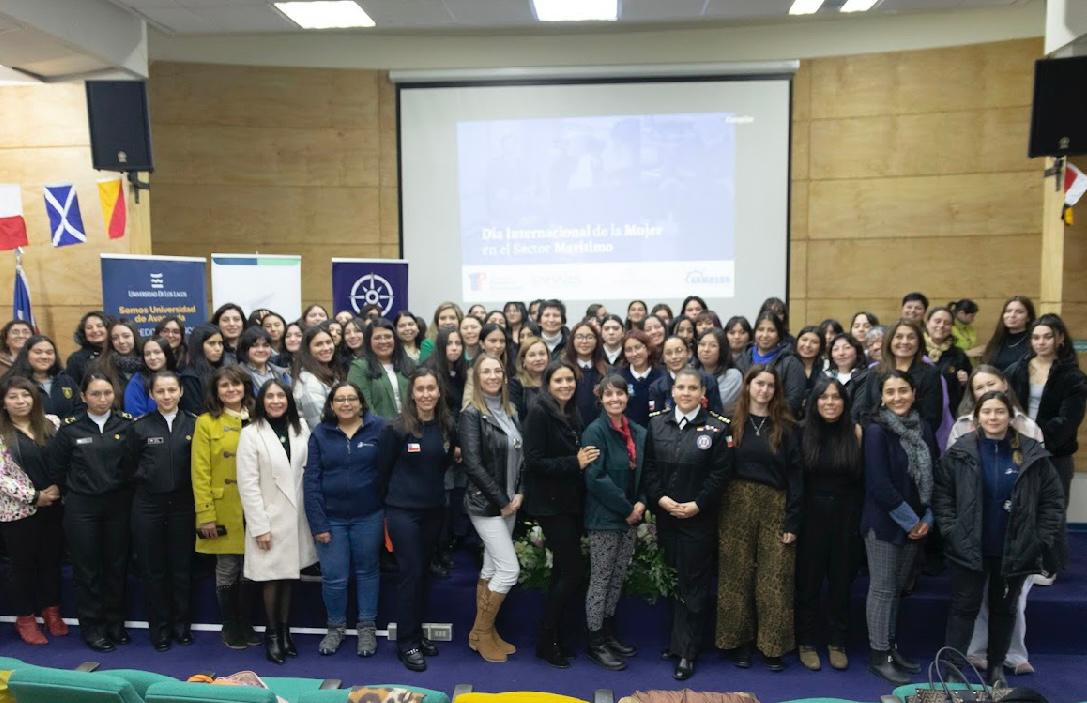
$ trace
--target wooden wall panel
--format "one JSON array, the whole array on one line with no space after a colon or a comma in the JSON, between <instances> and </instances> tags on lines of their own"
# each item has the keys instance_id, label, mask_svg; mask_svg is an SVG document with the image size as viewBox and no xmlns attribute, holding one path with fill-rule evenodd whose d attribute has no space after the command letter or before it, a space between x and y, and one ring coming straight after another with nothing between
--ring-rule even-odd
<instances>
[{"instance_id":1,"label":"wooden wall panel","mask_svg":"<svg viewBox=\"0 0 1087 703\"><path fill-rule=\"evenodd\" d=\"M379 120L380 91L387 83L379 71L335 71L301 68L268 68L220 65L156 63L150 94L153 105L153 118L156 125L191 125L194 116L199 115L199 125L291 128L305 130L335 128L377 131Z\"/></svg>"},{"instance_id":2,"label":"wooden wall panel","mask_svg":"<svg viewBox=\"0 0 1087 703\"><path fill-rule=\"evenodd\" d=\"M1041 162L1028 159L1026 154L1030 115L1028 106L954 112L875 116L817 120L812 122L810 145L812 179L859 178L932 174L994 173L1035 170Z\"/></svg>"},{"instance_id":3,"label":"wooden wall panel","mask_svg":"<svg viewBox=\"0 0 1087 703\"><path fill-rule=\"evenodd\" d=\"M809 237L813 239L964 236L995 237L1039 231L1042 181L1036 171L1008 173L828 180L812 179L809 191Z\"/></svg>"},{"instance_id":4,"label":"wooden wall panel","mask_svg":"<svg viewBox=\"0 0 1087 703\"><path fill-rule=\"evenodd\" d=\"M156 164L161 163L155 174L157 181L169 183L211 183L245 185L315 187L377 187L379 183L379 145L376 130L328 128L297 129L289 128L193 125L189 126L161 125L155 131Z\"/></svg>"},{"instance_id":5,"label":"wooden wall panel","mask_svg":"<svg viewBox=\"0 0 1087 703\"><path fill-rule=\"evenodd\" d=\"M303 258L303 304L331 302L329 259L335 257L395 258L399 252L395 104L395 91L384 71L282 68L154 63L151 76L151 111L160 167L153 179L162 204L154 219L156 253L206 256L214 251L302 254Z\"/></svg>"},{"instance_id":6,"label":"wooden wall panel","mask_svg":"<svg viewBox=\"0 0 1087 703\"><path fill-rule=\"evenodd\" d=\"M1030 105L1033 81L1033 63L1042 53L1042 39L1026 39L948 48L837 57L814 60L812 70L811 115L813 119L891 114L907 114Z\"/></svg>"},{"instance_id":7,"label":"wooden wall panel","mask_svg":"<svg viewBox=\"0 0 1087 703\"><path fill-rule=\"evenodd\" d=\"M811 298L848 297L867 298L889 293L887 286L900 281L906 290L921 289L933 300L944 302L957 297L1003 298L1010 285L1030 289L1038 288L1039 262L1037 253L1038 237L1034 235L1001 238L998 255L985 257L977 266L966 265L977 257L976 240L968 237L946 237L938 241L903 238L886 240L862 239L825 241L809 240L806 244L808 263L807 292ZM909 287L911 273L915 276L923 267L926 285ZM927 251L934 246L939 248L941 256L928 256ZM837 275L824 275L831 270Z\"/></svg>"},{"instance_id":8,"label":"wooden wall panel","mask_svg":"<svg viewBox=\"0 0 1087 703\"><path fill-rule=\"evenodd\" d=\"M320 188L171 184L156 191L156 205L171 212L170 231L179 233L178 243L215 245L230 250L258 247L266 241L287 242L309 242L318 239L322 242L347 246L365 246L381 244L379 190L334 187ZM156 238L156 246L174 239ZM268 234L276 233L273 241Z\"/></svg>"}]
</instances>

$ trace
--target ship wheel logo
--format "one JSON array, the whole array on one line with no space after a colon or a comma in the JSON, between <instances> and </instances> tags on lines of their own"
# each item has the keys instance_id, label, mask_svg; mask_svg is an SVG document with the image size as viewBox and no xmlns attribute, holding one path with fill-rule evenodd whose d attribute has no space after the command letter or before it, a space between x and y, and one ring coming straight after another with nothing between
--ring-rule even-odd
<instances>
[{"instance_id":1,"label":"ship wheel logo","mask_svg":"<svg viewBox=\"0 0 1087 703\"><path fill-rule=\"evenodd\" d=\"M394 298L392 286L386 279L376 274L366 274L356 280L351 289L349 298L352 306L357 313L364 307L372 304L380 306L382 316L386 316L393 306Z\"/></svg>"}]
</instances>

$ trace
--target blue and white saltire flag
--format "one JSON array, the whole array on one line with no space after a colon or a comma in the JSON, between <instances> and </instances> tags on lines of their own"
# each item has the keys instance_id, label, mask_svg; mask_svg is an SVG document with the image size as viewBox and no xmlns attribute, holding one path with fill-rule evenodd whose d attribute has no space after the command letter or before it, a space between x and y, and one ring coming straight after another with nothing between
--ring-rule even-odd
<instances>
[{"instance_id":1,"label":"blue and white saltire flag","mask_svg":"<svg viewBox=\"0 0 1087 703\"><path fill-rule=\"evenodd\" d=\"M44 197L46 209L50 225L52 244L57 247L86 242L86 232L81 215L74 183L44 187Z\"/></svg>"},{"instance_id":2,"label":"blue and white saltire flag","mask_svg":"<svg viewBox=\"0 0 1087 703\"><path fill-rule=\"evenodd\" d=\"M22 264L22 251L20 247L16 252L16 263L14 283L12 319L28 322L33 329L37 330L31 306L31 301L28 283Z\"/></svg>"}]
</instances>

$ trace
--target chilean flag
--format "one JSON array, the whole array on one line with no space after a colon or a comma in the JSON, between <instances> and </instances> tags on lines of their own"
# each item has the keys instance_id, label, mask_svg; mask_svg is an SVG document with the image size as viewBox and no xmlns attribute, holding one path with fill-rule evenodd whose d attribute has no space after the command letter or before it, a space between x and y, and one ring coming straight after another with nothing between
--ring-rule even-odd
<instances>
[{"instance_id":1,"label":"chilean flag","mask_svg":"<svg viewBox=\"0 0 1087 703\"><path fill-rule=\"evenodd\" d=\"M26 223L23 214L21 198L21 187L17 184L0 184L0 250L11 250L28 244Z\"/></svg>"}]
</instances>

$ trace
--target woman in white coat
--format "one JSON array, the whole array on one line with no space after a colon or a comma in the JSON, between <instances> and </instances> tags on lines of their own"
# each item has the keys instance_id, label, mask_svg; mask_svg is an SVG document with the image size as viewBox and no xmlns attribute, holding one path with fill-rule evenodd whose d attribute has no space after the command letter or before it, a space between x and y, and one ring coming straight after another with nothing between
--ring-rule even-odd
<instances>
[{"instance_id":1,"label":"woman in white coat","mask_svg":"<svg viewBox=\"0 0 1087 703\"><path fill-rule=\"evenodd\" d=\"M245 557L244 576L252 581L263 582L263 598L267 624L265 642L268 660L282 664L287 656L298 656L290 635L288 619L292 583L300 579L300 570L317 562L316 551L304 510L302 486L303 470L307 456L309 430L301 421L290 388L277 378L266 382L259 391L252 423L242 429L237 450L237 480L246 525L244 549Z\"/></svg>"}]
</instances>

